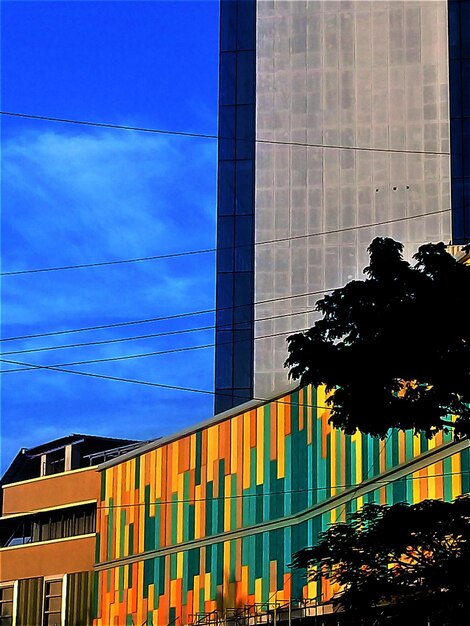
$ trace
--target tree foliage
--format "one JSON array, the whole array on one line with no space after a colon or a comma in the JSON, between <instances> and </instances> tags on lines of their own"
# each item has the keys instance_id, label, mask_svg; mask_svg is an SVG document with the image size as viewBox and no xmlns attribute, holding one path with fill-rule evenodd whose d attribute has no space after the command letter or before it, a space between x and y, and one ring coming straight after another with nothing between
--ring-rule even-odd
<instances>
[{"instance_id":1,"label":"tree foliage","mask_svg":"<svg viewBox=\"0 0 470 626\"><path fill-rule=\"evenodd\" d=\"M360 615L367 624L367 616L376 618L378 606L389 616L406 616L409 621L411 616L434 617L432 623L447 624L468 624L470 612L470 496L463 496L450 503L434 500L427 500L415 505L399 504L389 506L366 504L359 513L353 514L346 523L337 523L321 535L316 547L303 549L294 556L294 567L308 568L309 576L315 580L325 577L334 583L339 583L343 589L333 601L349 615Z\"/></svg>"},{"instance_id":2,"label":"tree foliage","mask_svg":"<svg viewBox=\"0 0 470 626\"><path fill-rule=\"evenodd\" d=\"M289 337L287 366L293 379L299 379L301 384L326 385L332 407L331 423L352 435L356 430L384 438L389 428L410 429L423 433L429 438L450 425L450 416L457 416L453 425L456 437L470 434L470 325L468 320L470 299L470 267L458 262L447 252L444 243L422 245L414 256L415 264L411 265L402 258L403 245L389 238L376 238L369 247L370 265L364 269L367 279L353 281L320 300L315 307L323 316L310 330Z\"/></svg>"}]
</instances>

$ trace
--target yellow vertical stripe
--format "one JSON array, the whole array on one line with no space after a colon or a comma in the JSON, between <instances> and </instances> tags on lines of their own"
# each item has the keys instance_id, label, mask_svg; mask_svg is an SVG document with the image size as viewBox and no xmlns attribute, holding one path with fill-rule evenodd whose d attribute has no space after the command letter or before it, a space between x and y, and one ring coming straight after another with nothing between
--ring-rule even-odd
<instances>
[{"instance_id":1,"label":"yellow vertical stripe","mask_svg":"<svg viewBox=\"0 0 470 626\"><path fill-rule=\"evenodd\" d=\"M412 474L411 486L412 484L412 503L416 503L420 501L420 485L419 472L416 472Z\"/></svg>"},{"instance_id":2,"label":"yellow vertical stripe","mask_svg":"<svg viewBox=\"0 0 470 626\"><path fill-rule=\"evenodd\" d=\"M183 570L184 554L182 551L177 553L177 577L178 579L182 579L183 575Z\"/></svg>"},{"instance_id":3,"label":"yellow vertical stripe","mask_svg":"<svg viewBox=\"0 0 470 626\"><path fill-rule=\"evenodd\" d=\"M150 583L148 587L148 609L149 611L153 611L155 607L155 587L153 583Z\"/></svg>"},{"instance_id":4,"label":"yellow vertical stripe","mask_svg":"<svg viewBox=\"0 0 470 626\"><path fill-rule=\"evenodd\" d=\"M262 602L262 580L263 579L259 578L255 580L255 602L260 603Z\"/></svg>"},{"instance_id":5,"label":"yellow vertical stripe","mask_svg":"<svg viewBox=\"0 0 470 626\"><path fill-rule=\"evenodd\" d=\"M249 411L243 415L243 488L247 490L250 486L250 416Z\"/></svg>"},{"instance_id":6,"label":"yellow vertical stripe","mask_svg":"<svg viewBox=\"0 0 470 626\"><path fill-rule=\"evenodd\" d=\"M235 502L229 497L236 494L231 494L231 475L227 475L225 478L225 489L224 512L224 531L231 531L231 505L236 506ZM220 480L224 479L220 476Z\"/></svg>"},{"instance_id":7,"label":"yellow vertical stripe","mask_svg":"<svg viewBox=\"0 0 470 626\"><path fill-rule=\"evenodd\" d=\"M156 451L156 474L155 478L156 482L155 486L156 490L155 491L156 499L160 499L162 494L161 495L162 478L161 480L162 474L162 449L158 448Z\"/></svg>"},{"instance_id":8,"label":"yellow vertical stripe","mask_svg":"<svg viewBox=\"0 0 470 626\"><path fill-rule=\"evenodd\" d=\"M459 452L451 457L452 484L452 499L462 494L461 493L461 481L460 477L461 467L461 457Z\"/></svg>"},{"instance_id":9,"label":"yellow vertical stripe","mask_svg":"<svg viewBox=\"0 0 470 626\"><path fill-rule=\"evenodd\" d=\"M256 484L259 485L263 484L264 480L264 407L261 407L256 410L256 444L257 452L256 457L257 461L256 474Z\"/></svg>"},{"instance_id":10,"label":"yellow vertical stripe","mask_svg":"<svg viewBox=\"0 0 470 626\"><path fill-rule=\"evenodd\" d=\"M195 469L196 465L196 435L192 434L190 438L190 469Z\"/></svg>"},{"instance_id":11,"label":"yellow vertical stripe","mask_svg":"<svg viewBox=\"0 0 470 626\"><path fill-rule=\"evenodd\" d=\"M176 594L177 588L177 582L176 580L172 580L171 582L170 580L170 603L171 607L176 605L176 601L177 593Z\"/></svg>"},{"instance_id":12,"label":"yellow vertical stripe","mask_svg":"<svg viewBox=\"0 0 470 626\"><path fill-rule=\"evenodd\" d=\"M325 402L326 400L325 387L324 385L320 385L317 389L317 419L321 418L326 406Z\"/></svg>"},{"instance_id":13,"label":"yellow vertical stripe","mask_svg":"<svg viewBox=\"0 0 470 626\"><path fill-rule=\"evenodd\" d=\"M436 478L429 478L427 479L428 491L428 498L435 499L436 497ZM436 472L436 468L435 463L427 468L427 474L432 476L437 473Z\"/></svg>"},{"instance_id":14,"label":"yellow vertical stripe","mask_svg":"<svg viewBox=\"0 0 470 626\"><path fill-rule=\"evenodd\" d=\"M214 477L214 462L218 456L218 449L219 429L218 425L208 428L207 435L207 480L212 481Z\"/></svg>"},{"instance_id":15,"label":"yellow vertical stripe","mask_svg":"<svg viewBox=\"0 0 470 626\"><path fill-rule=\"evenodd\" d=\"M204 598L206 602L211 600L210 593L211 595L211 573L205 573L204 578Z\"/></svg>"}]
</instances>

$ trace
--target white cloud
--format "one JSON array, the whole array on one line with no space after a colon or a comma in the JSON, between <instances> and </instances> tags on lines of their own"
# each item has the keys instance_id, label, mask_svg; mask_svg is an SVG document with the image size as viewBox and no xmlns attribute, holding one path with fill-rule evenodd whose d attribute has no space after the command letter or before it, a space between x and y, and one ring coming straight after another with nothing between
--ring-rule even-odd
<instances>
[{"instance_id":1,"label":"white cloud","mask_svg":"<svg viewBox=\"0 0 470 626\"><path fill-rule=\"evenodd\" d=\"M215 144L197 140L112 131L87 133L67 132L26 133L4 142L2 158L4 187L2 201L3 271L129 258L214 247L215 237ZM154 317L214 307L214 254L91 269L7 277L2 281L2 337ZM2 375L3 408L2 425L7 438L21 421L33 443L74 431L147 438L209 415L213 397L43 371ZM210 390L213 380L213 354L211 349L77 368L86 371ZM26 362L55 363L172 348L211 342L211 332L96 347L81 348L12 356ZM183 322L125 328L3 344L4 350L122 337L190 326L210 325L210 321L189 318ZM6 440L9 455L13 453L14 440L23 445L23 434Z\"/></svg>"}]
</instances>

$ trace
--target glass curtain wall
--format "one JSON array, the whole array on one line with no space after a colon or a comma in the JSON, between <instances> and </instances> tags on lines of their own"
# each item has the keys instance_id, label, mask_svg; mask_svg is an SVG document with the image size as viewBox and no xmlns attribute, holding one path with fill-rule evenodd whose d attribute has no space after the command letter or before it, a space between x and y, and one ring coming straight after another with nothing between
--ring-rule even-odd
<instances>
[{"instance_id":1,"label":"glass curtain wall","mask_svg":"<svg viewBox=\"0 0 470 626\"><path fill-rule=\"evenodd\" d=\"M253 392L253 371L254 243L255 125L255 46L256 28L254 0L222 0L220 26L219 137L217 248L217 301L215 374L216 382L215 413L219 413L251 399Z\"/></svg>"},{"instance_id":2,"label":"glass curtain wall","mask_svg":"<svg viewBox=\"0 0 470 626\"><path fill-rule=\"evenodd\" d=\"M449 56L451 136L452 212L453 244L468 243L470 239L470 3L466 0L449 0Z\"/></svg>"}]
</instances>

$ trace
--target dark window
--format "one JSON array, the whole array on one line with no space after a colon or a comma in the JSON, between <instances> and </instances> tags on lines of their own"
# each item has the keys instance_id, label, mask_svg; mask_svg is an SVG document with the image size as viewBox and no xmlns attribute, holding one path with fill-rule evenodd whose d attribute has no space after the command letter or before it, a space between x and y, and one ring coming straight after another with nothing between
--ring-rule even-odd
<instances>
[{"instance_id":1,"label":"dark window","mask_svg":"<svg viewBox=\"0 0 470 626\"><path fill-rule=\"evenodd\" d=\"M216 323L218 329L222 328L225 329L233 323L233 309L230 305L233 299L233 284L234 282L233 273L219 273L218 280L218 290L217 295L218 297Z\"/></svg>"},{"instance_id":2,"label":"dark window","mask_svg":"<svg viewBox=\"0 0 470 626\"><path fill-rule=\"evenodd\" d=\"M467 243L470 239L470 161L470 129L469 125L470 109L470 3L460 0L450 0L448 4L449 12L449 44L450 70L449 74L451 129L451 166L452 188L452 221L453 243L458 244Z\"/></svg>"},{"instance_id":3,"label":"dark window","mask_svg":"<svg viewBox=\"0 0 470 626\"><path fill-rule=\"evenodd\" d=\"M9 626L13 624L13 613L14 589L13 585L8 586L0 587L0 626Z\"/></svg>"},{"instance_id":4,"label":"dark window","mask_svg":"<svg viewBox=\"0 0 470 626\"><path fill-rule=\"evenodd\" d=\"M76 536L95 532L96 505L91 505L41 513L15 520L3 520L0 525L0 546L4 547Z\"/></svg>"},{"instance_id":5,"label":"dark window","mask_svg":"<svg viewBox=\"0 0 470 626\"><path fill-rule=\"evenodd\" d=\"M461 40L461 55L466 58L470 58L470 35L469 31L470 19L470 6L467 0L459 3L461 12L460 36Z\"/></svg>"},{"instance_id":6,"label":"dark window","mask_svg":"<svg viewBox=\"0 0 470 626\"><path fill-rule=\"evenodd\" d=\"M237 52L236 92L236 104L241 105L252 104L254 100L254 91L255 87L254 74L254 70L255 56L253 51Z\"/></svg>"},{"instance_id":7,"label":"dark window","mask_svg":"<svg viewBox=\"0 0 470 626\"><path fill-rule=\"evenodd\" d=\"M60 449L46 454L45 462L45 466L43 469L43 475L48 475L60 473L65 471L65 448L60 448Z\"/></svg>"},{"instance_id":8,"label":"dark window","mask_svg":"<svg viewBox=\"0 0 470 626\"><path fill-rule=\"evenodd\" d=\"M216 387L215 411L220 412L240 403L251 396L253 381L253 308L254 206L255 113L256 62L255 57L256 17L256 4L254 0L221 0L219 126L218 224L217 295L217 322L215 371ZM240 345L228 338L229 326L235 319L243 324L233 329L247 331L247 339ZM243 398L235 398L234 387L243 388ZM233 222L226 219L227 215L234 216Z\"/></svg>"},{"instance_id":9,"label":"dark window","mask_svg":"<svg viewBox=\"0 0 470 626\"><path fill-rule=\"evenodd\" d=\"M224 215L234 215L235 199L235 166L233 161L219 161L218 174L218 212L219 216Z\"/></svg>"},{"instance_id":10,"label":"dark window","mask_svg":"<svg viewBox=\"0 0 470 626\"><path fill-rule=\"evenodd\" d=\"M235 104L236 94L236 54L231 52L226 52L221 54L220 63L220 77L219 96L221 105L230 105Z\"/></svg>"},{"instance_id":11,"label":"dark window","mask_svg":"<svg viewBox=\"0 0 470 626\"><path fill-rule=\"evenodd\" d=\"M240 0L236 3L238 7L238 22L239 26L236 33L237 39L237 49L242 50L253 49L254 45L255 31L255 4L254 0Z\"/></svg>"},{"instance_id":12,"label":"dark window","mask_svg":"<svg viewBox=\"0 0 470 626\"><path fill-rule=\"evenodd\" d=\"M61 626L62 594L62 580L47 581L46 579L44 586L44 599L43 622L43 626Z\"/></svg>"},{"instance_id":13,"label":"dark window","mask_svg":"<svg viewBox=\"0 0 470 626\"><path fill-rule=\"evenodd\" d=\"M240 215L253 214L254 208L254 188L253 161L245 161L241 160L236 162L236 213Z\"/></svg>"},{"instance_id":14,"label":"dark window","mask_svg":"<svg viewBox=\"0 0 470 626\"><path fill-rule=\"evenodd\" d=\"M254 235L253 231L254 227L254 217L251 215L239 215L236 220L235 249L235 270L238 272L252 272L254 259L253 250L253 241ZM250 291L248 302L251 305L253 297ZM246 300L242 303L246 304Z\"/></svg>"},{"instance_id":15,"label":"dark window","mask_svg":"<svg viewBox=\"0 0 470 626\"><path fill-rule=\"evenodd\" d=\"M222 0L221 3L221 50L223 51L236 49L237 41L237 13L238 3L232 0Z\"/></svg>"}]
</instances>

